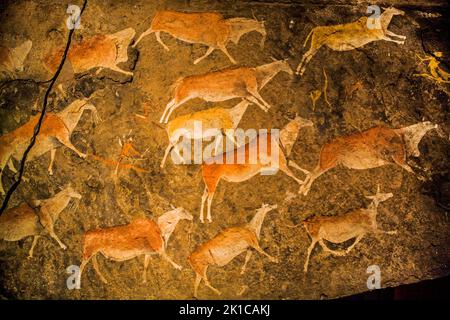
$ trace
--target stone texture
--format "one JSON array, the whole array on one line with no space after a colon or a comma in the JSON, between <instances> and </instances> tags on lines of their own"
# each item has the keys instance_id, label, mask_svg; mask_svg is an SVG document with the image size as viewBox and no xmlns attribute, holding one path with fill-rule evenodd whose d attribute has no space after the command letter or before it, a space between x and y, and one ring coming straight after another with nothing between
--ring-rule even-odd
<instances>
[{"instance_id":1,"label":"stone texture","mask_svg":"<svg viewBox=\"0 0 450 320\"><path fill-rule=\"evenodd\" d=\"M171 95L170 86L179 77L229 67L229 60L218 50L198 65L191 62L205 52L205 46L181 42L166 34L161 35L171 51L165 52L152 35L145 38L136 50L129 48L130 62L120 65L125 69L134 68L134 78L129 81L113 71L105 71L97 76L94 70L78 76L63 99L55 90L50 94L49 111L58 111L76 98L91 96L95 90L104 89L102 95L92 98L103 121L95 126L89 113L85 112L72 137L73 145L89 154L85 161L64 146L57 151L53 177L47 174L49 154L27 164L25 174L29 180L21 184L10 202L10 206L31 198L48 198L70 180L83 197L76 207L63 211L54 228L69 248L63 252L51 238L43 237L36 247L34 259L26 259L32 238L16 242L0 241L0 291L4 298L125 299L192 299L194 274L185 260L199 244L211 238L224 228L245 223L263 203L278 203L279 210L268 214L262 226L260 243L263 249L281 260L276 265L255 252L244 275L240 275L244 254L224 267L209 267L209 280L224 293L219 297L202 284L198 296L205 299L308 299L333 298L366 291L367 266L380 265L383 288L449 275L449 135L450 129L448 88L412 74L426 71L415 56L441 50L444 54L443 68L448 70L448 9L444 1L419 1L390 1L407 12L394 18L389 29L408 37L404 45L379 41L354 51L336 52L323 47L311 61L300 80L281 73L262 90L261 94L273 107L267 114L252 105L242 119L241 128L281 128L296 113L315 122L314 129L302 129L291 157L304 168L311 169L315 166L321 146L332 138L383 124L399 128L425 119L441 125L448 138L439 137L433 130L420 143L421 158L409 158L409 164L424 177L425 182L393 165L362 171L336 168L319 178L307 197L295 196L299 185L281 173L276 176L257 176L238 185L221 181L213 201L213 223L203 225L197 220L203 186L199 165L177 166L169 160L164 171L158 168L168 141L164 128L157 122ZM359 1L89 1L81 20L82 29L75 32L75 40L101 33L112 33L132 26L138 35L148 28L155 10L220 11L227 17L255 17L265 20L268 36L264 50L259 49L260 36L254 32L243 36L239 45L229 44L229 51L241 65L256 66L287 57L292 68L296 67L302 57L304 39L314 26L350 22L365 14L366 3ZM45 84L37 83L51 77L42 66L42 57L54 46L64 46L68 31L65 26L67 4L42 1L6 1L2 4L0 33L3 44L13 47L27 38L34 43L20 78L31 80L4 82L0 85L0 130L3 135L24 123L39 110ZM143 258L122 262L113 262L100 257L100 266L110 283L103 284L90 265L83 276L81 290L67 290L65 268L81 263L82 233L91 229L127 223L137 216L159 217L171 205L182 206L195 215L193 222L180 222L170 240L167 252L184 270L176 271L160 258L153 257L149 269L148 284L141 284ZM290 227L313 215L334 215L369 205L364 196L375 193L378 183L383 192L392 192L394 197L380 205L378 222L385 230L398 229L398 235L368 235L345 257L328 256L318 247L313 251L308 274L302 272L310 240L302 227ZM121 171L118 179L113 178L113 169L96 160L93 155L116 160L121 151L117 138L126 136L131 128L134 147L141 152L147 150L144 160L133 163L149 172ZM332 109L320 98L314 111L308 93L323 86L323 67L328 75L328 97ZM176 116L213 106L213 104L192 99L175 112ZM10 186L14 175L8 170L2 179L5 187ZM135 114L145 114L143 103L148 103L148 119L139 119ZM434 18L423 17L423 12L441 14ZM237 103L228 101L216 105L230 107ZM357 88L350 95L348 89L359 82Z\"/></svg>"}]
</instances>

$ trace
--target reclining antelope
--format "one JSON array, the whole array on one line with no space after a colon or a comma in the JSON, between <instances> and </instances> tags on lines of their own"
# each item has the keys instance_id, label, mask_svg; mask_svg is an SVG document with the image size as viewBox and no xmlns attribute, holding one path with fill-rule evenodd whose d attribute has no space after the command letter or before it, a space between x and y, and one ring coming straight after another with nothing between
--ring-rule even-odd
<instances>
[{"instance_id":1,"label":"reclining antelope","mask_svg":"<svg viewBox=\"0 0 450 320\"><path fill-rule=\"evenodd\" d=\"M235 149L216 156L202 164L202 174L205 187L201 202L200 217L200 221L204 223L204 204L207 203L207 219L211 223L211 207L214 194L220 180L222 179L229 182L240 182L245 181L260 173L267 171L273 171L275 162L277 168L293 179L301 186L304 182L297 178L288 166L291 166L305 173L310 173L301 168L293 161L287 159L298 136L299 130L303 127L308 127L313 126L312 122L298 116L281 130L279 142L272 138L271 133L263 135L259 135L253 140ZM239 158L244 158L241 164ZM262 146L267 145L266 151ZM232 163L229 163L229 159L232 159Z\"/></svg>"},{"instance_id":2,"label":"reclining antelope","mask_svg":"<svg viewBox=\"0 0 450 320\"><path fill-rule=\"evenodd\" d=\"M132 76L133 72L123 70L117 65L128 60L128 55L127 50L128 46L135 34L135 29L128 28L112 34L104 35L98 35L85 39L78 43L72 44L69 50L67 58L74 74L81 73L97 67L96 74L100 73L104 68ZM49 72L54 73L57 69L61 61L64 50L64 48L58 48L46 56L44 60L44 66Z\"/></svg>"},{"instance_id":3,"label":"reclining antelope","mask_svg":"<svg viewBox=\"0 0 450 320\"><path fill-rule=\"evenodd\" d=\"M293 72L286 60L280 60L253 68L247 67L229 68L204 74L185 77L177 80L174 85L174 98L168 103L160 120L160 123L167 123L171 113L181 105L191 99L198 98L211 102L223 101L235 98L241 98L256 104L262 109L266 111L271 107L261 96L259 92L272 78L282 71L287 73L293 76Z\"/></svg>"},{"instance_id":4,"label":"reclining antelope","mask_svg":"<svg viewBox=\"0 0 450 320\"><path fill-rule=\"evenodd\" d=\"M262 249L259 244L260 233L262 224L267 213L277 208L277 205L265 205L256 210L256 214L249 223L243 226L227 228L220 233L215 237L199 246L188 258L189 263L194 271L196 275L194 286L194 297L197 297L198 287L202 280L205 282L205 285L216 293L220 295L220 291L213 287L209 282L207 275L207 269L209 265L225 266L235 258L246 251L245 261L241 270L242 275L245 271L247 264L251 257L252 253L251 248L255 249L259 253L269 258L270 261L277 263L279 260L271 256Z\"/></svg>"},{"instance_id":5,"label":"reclining antelope","mask_svg":"<svg viewBox=\"0 0 450 320\"><path fill-rule=\"evenodd\" d=\"M303 56L301 61L296 70L296 75L301 75L305 72L306 65L319 49L324 45L335 51L349 51L363 46L371 42L381 40L390 41L399 44L403 44L406 38L406 36L398 35L387 29L394 15L404 15L404 11L392 7L388 8L383 8L384 12L379 16L381 29L371 29L367 26L368 17L361 17L356 21L349 23L330 26L320 26L313 28L306 38L303 46L305 47L310 37L311 41L309 50ZM402 40L392 39L396 37Z\"/></svg>"},{"instance_id":6,"label":"reclining antelope","mask_svg":"<svg viewBox=\"0 0 450 320\"><path fill-rule=\"evenodd\" d=\"M192 220L192 215L183 208L176 208L161 215L156 222L148 218L139 218L126 225L93 230L85 233L83 247L83 256L80 268L79 279L81 284L81 277L84 269L88 262L92 259L94 268L101 280L105 283L107 283L106 279L100 271L97 259L97 254L100 253L107 258L116 261L124 261L132 259L139 256L144 255L143 283L147 282L147 270L150 260L150 256L157 253L179 271L182 267L174 262L165 252L168 241L178 222L183 219Z\"/></svg>"},{"instance_id":7,"label":"reclining antelope","mask_svg":"<svg viewBox=\"0 0 450 320\"><path fill-rule=\"evenodd\" d=\"M180 159L182 158L178 152L176 146L182 136L183 137L189 139L204 139L224 134L232 141L235 142L234 135L230 135L231 130L235 130L242 118L250 103L244 100L232 108L213 108L193 113L178 117L169 122L166 129L169 137L169 143L167 147L160 167L163 168L167 157L172 149L177 152ZM201 131L200 135L196 132L198 124L201 124ZM216 154L218 149L218 145L216 145Z\"/></svg>"},{"instance_id":8,"label":"reclining antelope","mask_svg":"<svg viewBox=\"0 0 450 320\"><path fill-rule=\"evenodd\" d=\"M60 240L54 230L54 225L60 214L68 205L72 198L81 199L81 195L70 186L70 185L51 198L43 200L33 200L29 203L23 203L16 207L8 209L0 216L0 239L8 241L18 241L30 236L34 237L29 253L29 258L33 257L33 252L39 238L43 235L47 234L55 240L63 250L67 248Z\"/></svg>"},{"instance_id":9,"label":"reclining antelope","mask_svg":"<svg viewBox=\"0 0 450 320\"><path fill-rule=\"evenodd\" d=\"M337 256L343 256L349 253L361 240L365 235L370 233L381 234L396 234L398 231L385 231L378 228L376 220L378 205L392 197L393 193L379 193L380 189L378 185L376 196L366 196L366 198L371 199L372 203L366 208L357 209L349 212L343 215L333 216L317 216L302 223L310 237L312 242L307 252L307 257L304 266L304 272L306 273L308 269L309 258L316 244L319 243L323 250ZM336 244L343 243L351 239L355 239L353 243L346 250L333 250L327 247L323 240Z\"/></svg>"},{"instance_id":10,"label":"reclining antelope","mask_svg":"<svg viewBox=\"0 0 450 320\"><path fill-rule=\"evenodd\" d=\"M32 40L27 40L19 46L12 48L0 46L0 74L3 74L7 76L14 77L16 72L22 72L24 67L24 62L30 51L32 46Z\"/></svg>"},{"instance_id":11,"label":"reclining antelope","mask_svg":"<svg viewBox=\"0 0 450 320\"><path fill-rule=\"evenodd\" d=\"M85 99L80 99L73 102L63 110L57 113L47 112L44 118L39 134L36 139L35 144L28 154L27 161L32 160L50 151L51 158L48 170L49 174L53 175L53 164L57 148L64 145L74 151L80 157L85 158L87 155L80 151L71 143L70 138L82 115L85 110L92 110L94 121L98 123L99 119L97 113L97 109ZM20 161L25 151L29 144L35 128L39 120L40 113L29 120L29 121L20 127L0 137L0 194L5 194L1 181L2 174L6 165L15 173L18 171L14 168L13 159Z\"/></svg>"},{"instance_id":12,"label":"reclining antelope","mask_svg":"<svg viewBox=\"0 0 450 320\"><path fill-rule=\"evenodd\" d=\"M261 49L264 45L266 34L264 22L256 19L238 18L225 19L220 13L188 13L172 11L158 11L152 20L150 28L141 34L133 46L134 47L146 36L152 33L155 33L156 38L166 51L170 50L161 40L160 33L165 32L180 40L190 43L198 43L208 46L206 53L202 56L194 61L194 65L207 57L216 49L221 50L229 59L234 65L236 62L227 50L226 46L231 41L237 45L242 35L254 31L259 32L263 37L261 41Z\"/></svg>"},{"instance_id":13,"label":"reclining antelope","mask_svg":"<svg viewBox=\"0 0 450 320\"><path fill-rule=\"evenodd\" d=\"M409 154L415 157L421 156L418 146L424 135L430 130L435 129L440 130L437 124L427 121L398 129L394 129L378 126L359 133L352 134L344 137L339 137L324 145L321 150L318 163L314 170L308 174L304 184L299 191L306 196L310 189L312 184L319 176L338 165L342 165L348 168L361 170L379 167L392 163L397 164L410 173L414 173L411 167L406 163L406 159Z\"/></svg>"}]
</instances>

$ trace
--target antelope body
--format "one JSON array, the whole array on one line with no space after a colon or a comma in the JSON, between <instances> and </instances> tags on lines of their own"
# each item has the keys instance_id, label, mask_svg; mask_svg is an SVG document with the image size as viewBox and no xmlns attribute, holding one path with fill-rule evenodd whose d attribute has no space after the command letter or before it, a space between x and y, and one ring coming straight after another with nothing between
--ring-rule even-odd
<instances>
[{"instance_id":1,"label":"antelope body","mask_svg":"<svg viewBox=\"0 0 450 320\"><path fill-rule=\"evenodd\" d=\"M169 49L162 41L160 37L160 32L165 32L180 40L190 43L198 43L208 46L207 52L201 57L195 60L195 65L208 56L216 49L221 50L229 59L234 65L236 62L226 49L226 45L231 41L237 44L243 34L253 31L259 32L264 37L261 41L261 47L263 46L266 34L264 23L254 19L240 18L224 19L220 13L187 13L172 11L158 11L152 21L150 28L144 32L140 36L133 46L134 47L147 35L154 33L158 42L168 51Z\"/></svg>"},{"instance_id":2,"label":"antelope body","mask_svg":"<svg viewBox=\"0 0 450 320\"><path fill-rule=\"evenodd\" d=\"M23 43L15 48L11 48L0 46L0 74L13 75L17 72L23 72L24 62L30 51L32 46L32 41L28 40Z\"/></svg>"},{"instance_id":3,"label":"antelope body","mask_svg":"<svg viewBox=\"0 0 450 320\"><path fill-rule=\"evenodd\" d=\"M376 196L366 196L373 201L368 208L354 210L339 216L318 216L303 222L303 225L311 238L312 242L307 252L307 257L304 266L304 272L307 272L310 255L318 242L324 250L336 256L343 256L349 253L362 238L368 233L383 234L396 234L396 231L386 231L378 229L376 220L377 210L379 203L387 200L394 195L391 193L380 193L378 188ZM328 248L324 240L337 244L347 241L354 238L356 239L346 250L333 250Z\"/></svg>"},{"instance_id":4,"label":"antelope body","mask_svg":"<svg viewBox=\"0 0 450 320\"><path fill-rule=\"evenodd\" d=\"M52 167L57 148L62 144L74 151L81 157L85 159L86 155L77 149L73 145L70 140L71 135L82 115L84 110L91 110L95 121L99 120L96 108L84 99L80 99L73 102L63 110L57 113L47 112L44 118L39 134L36 138L35 144L28 154L27 160L32 160L50 151L51 153L51 160L48 170L50 175L53 175ZM0 137L0 193L5 194L1 182L1 175L6 165L15 173L16 171L13 164L13 159L20 160L29 144L34 132L34 129L38 122L40 113L29 120L29 121L20 127Z\"/></svg>"},{"instance_id":5,"label":"antelope body","mask_svg":"<svg viewBox=\"0 0 450 320\"><path fill-rule=\"evenodd\" d=\"M78 43L72 44L68 52L67 58L75 74L84 72L94 68L99 68L97 74L104 68L132 76L132 72L126 71L118 67L117 65L128 60L127 48L135 34L135 29L128 28L112 34L104 35L98 35L85 39ZM46 56L44 60L44 66L49 72L54 73L57 69L61 61L61 59L65 48L60 48Z\"/></svg>"},{"instance_id":6,"label":"antelope body","mask_svg":"<svg viewBox=\"0 0 450 320\"><path fill-rule=\"evenodd\" d=\"M209 283L206 272L209 265L224 266L244 252L246 252L245 261L240 273L243 274L250 259L252 254L250 247L269 258L271 262L278 262L278 260L263 251L258 242L260 237L261 226L267 212L277 208L277 205L263 205L256 213L252 220L244 226L228 228L224 230L214 238L202 244L189 256L188 261L196 275L194 286L194 296L197 297L197 293L198 287L203 279L206 285L217 294L221 293Z\"/></svg>"},{"instance_id":7,"label":"antelope body","mask_svg":"<svg viewBox=\"0 0 450 320\"><path fill-rule=\"evenodd\" d=\"M268 64L253 68L248 67L230 68L225 69L200 75L189 76L176 81L174 85L174 98L168 103L160 120L161 123L167 123L168 119L173 111L181 105L191 99L198 98L208 101L213 102L223 101L235 98L241 98L256 104L262 109L266 111L271 107L261 96L258 91L262 89L275 75L282 71L292 75L293 73L289 65L286 60L280 60Z\"/></svg>"},{"instance_id":8,"label":"antelope body","mask_svg":"<svg viewBox=\"0 0 450 320\"><path fill-rule=\"evenodd\" d=\"M273 169L273 163L277 163L279 169L287 175L295 180L301 186L304 182L297 178L289 168L289 165L308 174L308 172L300 167L293 161L287 159L297 138L300 128L314 125L310 121L297 117L281 131L280 136L281 145L271 137L270 133L263 135L259 135L252 141L242 146L230 151L215 156L212 161L208 161L202 164L202 174L205 185L200 212L200 221L204 222L203 211L204 213L204 204L207 203L207 219L211 223L211 210L212 200L219 181L222 180L235 183L245 181L262 172ZM238 160L243 155L244 159L244 163L239 163ZM251 155L256 155L256 161L251 161ZM228 159L232 159L234 163L227 163ZM265 144L267 147L265 151L261 146ZM278 145L272 146L273 142Z\"/></svg>"},{"instance_id":9,"label":"antelope body","mask_svg":"<svg viewBox=\"0 0 450 320\"><path fill-rule=\"evenodd\" d=\"M307 64L320 48L324 45L335 51L346 51L355 49L363 46L368 43L375 41L382 40L394 42L402 45L407 37L395 34L387 29L394 15L402 15L405 13L397 8L389 7L381 14L379 18L380 29L375 28L371 29L368 28L368 17L361 17L356 21L349 23L330 26L320 26L313 28L306 38L304 45L305 46L311 36L311 42L309 50L303 56L301 61L296 70L296 74L301 75L304 73ZM403 40L397 40L390 37L396 37Z\"/></svg>"},{"instance_id":10,"label":"antelope body","mask_svg":"<svg viewBox=\"0 0 450 320\"><path fill-rule=\"evenodd\" d=\"M344 137L339 137L324 145L321 150L318 163L314 170L308 174L304 184L301 188L300 192L306 195L309 191L313 182L322 174L338 165L342 165L348 168L361 170L379 167L392 163L397 164L410 173L415 173L412 169L406 162L406 157L409 155L416 157L420 156L418 145L425 134L432 129L438 129L438 126L427 121L398 129L394 129L378 126L359 133L352 134Z\"/></svg>"},{"instance_id":11,"label":"antelope body","mask_svg":"<svg viewBox=\"0 0 450 320\"><path fill-rule=\"evenodd\" d=\"M193 113L178 117L168 123L167 127L167 131L169 138L169 144L166 149L164 157L161 164L161 168L164 167L166 159L169 153L182 137L190 139L202 139L216 136L223 133L229 136L229 129L236 129L249 104L247 101L242 101L234 107L229 109L221 108L213 108ZM201 124L201 131L199 135L196 131L198 129L197 124ZM234 136L230 136L230 140L234 141Z\"/></svg>"},{"instance_id":12,"label":"antelope body","mask_svg":"<svg viewBox=\"0 0 450 320\"><path fill-rule=\"evenodd\" d=\"M181 266L172 261L167 255L165 251L168 240L179 220L184 219L192 220L192 215L182 208L177 208L162 215L156 222L151 219L145 218L139 218L126 225L112 227L94 230L86 232L84 238L82 262L80 268L80 280L83 271L88 262L92 259L94 268L97 273L103 282L107 284L107 281L100 271L97 260L97 254L100 253L107 258L116 261L124 261L132 259L138 256L144 255L143 283L147 280L146 272L150 261L150 255L157 254L170 263L175 268L180 270Z\"/></svg>"},{"instance_id":13,"label":"antelope body","mask_svg":"<svg viewBox=\"0 0 450 320\"><path fill-rule=\"evenodd\" d=\"M29 257L33 257L33 251L36 244L41 235L47 234L57 241L57 242L63 250L67 248L60 240L54 231L54 225L60 214L67 206L72 198L80 199L82 196L69 186L51 198L43 200L33 200L31 204L23 203L16 207L6 210L0 217L0 239L8 241L17 241L30 236L34 237L32 245L29 251Z\"/></svg>"}]
</instances>

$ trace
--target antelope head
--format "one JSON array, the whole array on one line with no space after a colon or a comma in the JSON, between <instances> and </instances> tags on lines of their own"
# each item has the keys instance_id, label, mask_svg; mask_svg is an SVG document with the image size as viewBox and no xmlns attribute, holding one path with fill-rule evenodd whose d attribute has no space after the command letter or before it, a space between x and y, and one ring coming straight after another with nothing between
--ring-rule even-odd
<instances>
[{"instance_id":1,"label":"antelope head","mask_svg":"<svg viewBox=\"0 0 450 320\"><path fill-rule=\"evenodd\" d=\"M77 192L72 186L70 183L64 190L66 194L72 198L81 199L82 197L82 195Z\"/></svg>"},{"instance_id":2,"label":"antelope head","mask_svg":"<svg viewBox=\"0 0 450 320\"><path fill-rule=\"evenodd\" d=\"M375 208L377 207L379 203L383 202L393 197L393 194L391 193L380 193L380 187L378 184L377 188L377 192L375 195L371 196L366 196L366 198L370 199L375 207Z\"/></svg>"},{"instance_id":3,"label":"antelope head","mask_svg":"<svg viewBox=\"0 0 450 320\"><path fill-rule=\"evenodd\" d=\"M193 219L193 218L192 214L185 209L181 207L177 208L176 207L177 213L177 214L180 220L186 219L187 220L192 221Z\"/></svg>"},{"instance_id":4,"label":"antelope head","mask_svg":"<svg viewBox=\"0 0 450 320\"><path fill-rule=\"evenodd\" d=\"M262 35L262 38L260 43L261 49L264 47L265 42L267 34L265 27L265 22L263 19L260 21L257 19L253 11L252 10L252 14L255 21L257 22L258 26L256 30L258 32Z\"/></svg>"},{"instance_id":5,"label":"antelope head","mask_svg":"<svg viewBox=\"0 0 450 320\"><path fill-rule=\"evenodd\" d=\"M399 9L393 7L385 8L383 7L384 12L382 13L389 12L393 15L404 15L405 13L405 12Z\"/></svg>"}]
</instances>

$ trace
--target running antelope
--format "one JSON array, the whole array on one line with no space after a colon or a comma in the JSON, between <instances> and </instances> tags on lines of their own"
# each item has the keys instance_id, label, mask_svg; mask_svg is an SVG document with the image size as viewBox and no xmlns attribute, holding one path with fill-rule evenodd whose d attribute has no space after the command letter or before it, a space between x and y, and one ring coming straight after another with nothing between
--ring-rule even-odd
<instances>
[{"instance_id":1,"label":"running antelope","mask_svg":"<svg viewBox=\"0 0 450 320\"><path fill-rule=\"evenodd\" d=\"M261 96L258 92L276 75L282 71L287 73L293 76L293 72L286 60L280 60L253 68L248 67L228 68L217 71L199 75L190 76L178 79L174 84L174 98L168 103L160 120L160 123L167 123L171 113L181 105L191 99L198 98L208 101L213 102L223 101L235 98L241 98L256 104L262 109L266 111L271 107Z\"/></svg>"},{"instance_id":2,"label":"running antelope","mask_svg":"<svg viewBox=\"0 0 450 320\"><path fill-rule=\"evenodd\" d=\"M368 28L368 17L362 17L355 21L350 23L328 26L320 26L313 28L306 38L303 46L305 46L311 36L311 42L309 50L303 56L301 61L296 70L296 75L301 75L305 72L306 65L319 49L324 45L335 51L349 51L363 46L371 42L381 40L390 41L399 44L403 44L406 38L405 36L395 34L387 29L394 15L404 15L404 11L392 7L388 8L383 8L384 12L380 15L379 20L381 27L380 29L375 28L371 29ZM403 40L397 40L390 37L396 37Z\"/></svg>"},{"instance_id":3,"label":"running antelope","mask_svg":"<svg viewBox=\"0 0 450 320\"><path fill-rule=\"evenodd\" d=\"M103 68L110 69L117 72L132 76L132 72L124 70L117 66L120 63L128 61L127 47L135 35L135 30L131 27L112 34L104 35L98 35L85 39L78 43L72 44L69 50L67 58L74 74L81 73L97 67L96 74L100 73ZM61 61L64 50L64 48L59 48L45 57L44 62L44 66L49 72L54 73L57 69Z\"/></svg>"},{"instance_id":4,"label":"running antelope","mask_svg":"<svg viewBox=\"0 0 450 320\"><path fill-rule=\"evenodd\" d=\"M139 218L126 225L93 230L85 233L83 248L83 256L80 268L79 278L81 284L81 276L84 269L88 262L92 259L94 268L102 281L107 284L107 281L100 271L97 259L97 254L100 253L107 258L116 261L124 261L132 259L139 256L144 255L143 283L147 282L147 270L150 260L150 255L157 254L172 265L175 269L182 270L181 266L172 261L165 251L168 241L178 222L183 219L192 220L192 215L183 208L176 208L161 215L156 222L148 218Z\"/></svg>"},{"instance_id":5,"label":"running antelope","mask_svg":"<svg viewBox=\"0 0 450 320\"><path fill-rule=\"evenodd\" d=\"M264 45L266 34L264 22L256 19L238 18L225 19L220 13L188 13L172 11L158 11L152 21L150 28L141 34L133 46L134 47L146 36L152 33L155 33L156 38L166 51L170 50L162 41L160 37L160 32L165 32L180 40L190 43L198 43L208 46L206 53L202 56L194 61L194 65L207 57L216 49L221 50L229 59L234 65L236 62L226 49L226 45L231 41L237 45L242 35L254 31L259 32L263 37L261 41L261 49Z\"/></svg>"},{"instance_id":6,"label":"running antelope","mask_svg":"<svg viewBox=\"0 0 450 320\"><path fill-rule=\"evenodd\" d=\"M12 76L17 72L23 72L24 62L30 51L32 46L32 41L28 40L23 43L15 48L11 48L0 46L0 74L4 73L4 74Z\"/></svg>"},{"instance_id":7,"label":"running antelope","mask_svg":"<svg viewBox=\"0 0 450 320\"><path fill-rule=\"evenodd\" d=\"M8 241L17 241L30 236L34 237L29 253L29 258L33 257L33 251L40 236L47 234L55 240L63 250L67 248L60 240L54 230L54 225L60 214L68 205L72 198L81 199L81 195L70 186L70 185L52 197L44 200L33 200L30 204L23 203L16 207L6 210L0 217L0 239Z\"/></svg>"},{"instance_id":8,"label":"running antelope","mask_svg":"<svg viewBox=\"0 0 450 320\"><path fill-rule=\"evenodd\" d=\"M178 153L176 146L182 136L183 137L189 139L203 139L213 137L224 134L232 141L234 142L234 135L230 135L230 129L236 129L242 117L250 103L244 100L232 108L227 109L223 108L213 108L193 113L178 117L169 122L166 129L169 137L169 143L167 147L160 167L163 168L167 157L173 148ZM201 132L197 133L196 130L199 130L196 125L200 123L201 125ZM216 145L216 153L217 151L218 145ZM178 154L181 159L182 157Z\"/></svg>"},{"instance_id":9,"label":"running antelope","mask_svg":"<svg viewBox=\"0 0 450 320\"><path fill-rule=\"evenodd\" d=\"M343 256L349 253L364 236L369 233L382 234L396 234L398 231L386 231L378 229L376 218L379 203L387 200L394 195L391 193L379 193L380 189L378 185L376 196L366 196L366 198L371 199L372 203L366 208L357 209L349 212L343 215L333 216L317 216L302 223L311 238L312 242L307 252L307 257L304 266L304 272L307 272L309 260L311 254L317 242L320 244L323 250L337 256ZM323 240L326 240L334 244L339 244L347 241L351 239L355 239L352 245L344 250L333 250L327 247Z\"/></svg>"},{"instance_id":10,"label":"running antelope","mask_svg":"<svg viewBox=\"0 0 450 320\"><path fill-rule=\"evenodd\" d=\"M303 127L309 127L314 126L312 122L298 116L285 126L280 133L280 141L276 141L269 133L263 135L259 135L253 140L246 144L235 149L216 156L202 164L202 174L205 187L201 202L200 217L200 221L204 223L204 204L207 203L207 219L211 223L211 210L212 200L217 186L221 179L230 182L242 182L247 180L260 173L271 171L275 168L280 170L293 179L301 186L304 182L297 178L288 166L291 166L305 173L310 173L303 169L290 159L287 159L298 136L299 130ZM242 161L238 160L243 157Z\"/></svg>"},{"instance_id":11,"label":"running antelope","mask_svg":"<svg viewBox=\"0 0 450 320\"><path fill-rule=\"evenodd\" d=\"M410 173L415 173L412 169L406 162L407 156L410 155L416 157L420 156L420 152L418 146L424 135L430 130L435 129L439 131L438 125L427 121L398 129L394 129L378 126L359 133L355 133L347 136L336 138L322 147L320 154L318 163L314 170L308 174L306 180L300 191L303 195L307 195L310 189L312 184L319 176L338 165L342 165L348 168L361 170L379 167L392 163L397 164Z\"/></svg>"},{"instance_id":12,"label":"running antelope","mask_svg":"<svg viewBox=\"0 0 450 320\"><path fill-rule=\"evenodd\" d=\"M261 208L257 209L255 215L249 223L243 226L227 228L220 233L215 237L199 246L188 258L189 263L194 271L196 275L194 286L194 297L197 297L198 287L202 280L205 282L205 285L216 293L220 295L220 291L213 287L209 282L207 276L207 269L209 265L225 266L235 258L244 252L246 252L245 260L241 270L241 274L245 273L246 266L251 257L252 253L251 248L255 249L259 253L268 257L271 262L278 263L278 259L271 256L262 249L259 244L260 234L262 224L267 213L277 208L277 205L270 205L264 204Z\"/></svg>"},{"instance_id":13,"label":"running antelope","mask_svg":"<svg viewBox=\"0 0 450 320\"><path fill-rule=\"evenodd\" d=\"M50 151L51 158L48 170L49 174L53 175L53 164L57 148L64 145L74 151L80 157L85 158L87 155L80 151L71 143L70 138L73 131L77 125L84 111L91 109L95 123L99 121L96 108L85 99L80 99L73 102L63 110L57 113L48 112L45 116L38 136L37 136L35 144L28 154L27 160L32 160ZM2 174L7 164L12 172L16 173L17 171L14 166L13 159L20 161L25 151L29 144L35 128L39 120L40 113L29 120L29 121L20 127L0 137L0 194L5 194L1 181Z\"/></svg>"}]
</instances>

